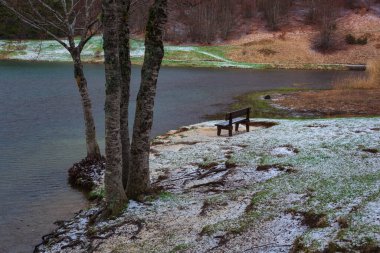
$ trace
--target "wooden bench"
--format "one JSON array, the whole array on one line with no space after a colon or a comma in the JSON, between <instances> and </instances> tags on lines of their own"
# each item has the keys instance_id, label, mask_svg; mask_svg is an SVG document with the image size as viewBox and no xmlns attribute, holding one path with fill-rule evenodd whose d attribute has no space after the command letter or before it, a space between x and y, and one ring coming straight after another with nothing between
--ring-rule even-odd
<instances>
[{"instance_id":1,"label":"wooden bench","mask_svg":"<svg viewBox=\"0 0 380 253\"><path fill-rule=\"evenodd\" d=\"M239 128L239 124L242 124L246 125L246 131L249 132L249 125L250 121L249 116L250 118L250 112L251 108L246 108L244 109L232 112L226 114L225 121L214 125L217 126L217 133L219 137L221 134L221 129L225 129L229 131L229 136L232 136L233 126L234 124L235 126L235 131L238 131Z\"/></svg>"}]
</instances>

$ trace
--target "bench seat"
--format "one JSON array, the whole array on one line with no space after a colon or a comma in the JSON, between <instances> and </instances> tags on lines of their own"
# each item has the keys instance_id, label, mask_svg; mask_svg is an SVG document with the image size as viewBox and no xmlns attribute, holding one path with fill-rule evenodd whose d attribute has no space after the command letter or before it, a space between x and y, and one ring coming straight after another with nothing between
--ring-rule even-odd
<instances>
[{"instance_id":1,"label":"bench seat","mask_svg":"<svg viewBox=\"0 0 380 253\"><path fill-rule=\"evenodd\" d=\"M221 134L221 130L224 129L229 131L229 136L232 136L233 126L234 124L235 126L235 131L238 131L240 123L246 125L246 129L248 133L250 124L249 126L250 121L249 117L250 113L250 108L246 108L244 109L232 112L226 114L225 121L221 122L218 122L218 123L214 125L217 126L217 135L220 136ZM241 116L246 116L244 117Z\"/></svg>"},{"instance_id":2,"label":"bench seat","mask_svg":"<svg viewBox=\"0 0 380 253\"><path fill-rule=\"evenodd\" d=\"M236 118L232 120L232 124L240 123L244 124L245 123L250 123L248 122L250 121L245 118ZM214 125L217 126L226 127L230 125L230 122L228 121L222 121L224 122L220 122Z\"/></svg>"}]
</instances>

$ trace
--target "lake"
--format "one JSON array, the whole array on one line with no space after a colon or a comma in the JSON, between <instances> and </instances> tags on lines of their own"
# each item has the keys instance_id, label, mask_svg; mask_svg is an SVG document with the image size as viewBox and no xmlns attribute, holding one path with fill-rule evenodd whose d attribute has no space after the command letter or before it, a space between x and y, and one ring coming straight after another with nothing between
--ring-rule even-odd
<instances>
[{"instance_id":1,"label":"lake","mask_svg":"<svg viewBox=\"0 0 380 253\"><path fill-rule=\"evenodd\" d=\"M64 63L8 62L0 62L0 203L0 253L32 252L34 245L40 243L41 236L50 232L54 228L53 221L71 218L74 212L86 207L87 203L82 194L70 188L67 183L67 170L72 164L85 156L83 121L79 95L74 84L72 66ZM226 105L232 102L234 97L252 91L286 87L291 87L295 84L304 84L311 88L328 88L333 79L348 76L352 72L332 71L260 70L217 69L163 68L159 80L155 109L153 135L157 135L178 127L204 121L204 115L217 113L226 109ZM85 65L96 123L99 143L104 148L104 72L103 65ZM133 67L131 113L135 108L135 99L139 84L139 67Z\"/></svg>"}]
</instances>

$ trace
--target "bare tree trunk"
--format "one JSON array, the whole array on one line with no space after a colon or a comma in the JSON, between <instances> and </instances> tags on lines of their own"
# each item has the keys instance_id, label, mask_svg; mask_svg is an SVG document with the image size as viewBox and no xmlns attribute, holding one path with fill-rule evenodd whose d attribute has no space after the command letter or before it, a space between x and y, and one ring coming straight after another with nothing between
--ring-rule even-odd
<instances>
[{"instance_id":1,"label":"bare tree trunk","mask_svg":"<svg viewBox=\"0 0 380 253\"><path fill-rule=\"evenodd\" d=\"M129 126L128 122L130 89L131 70L130 47L129 41L130 41L129 21L128 20L129 18L130 0L121 0L118 7L120 20L119 37L119 56L120 64L121 86L120 116L121 139L122 149L122 176L123 186L125 189L128 182L129 169L130 149Z\"/></svg>"},{"instance_id":2,"label":"bare tree trunk","mask_svg":"<svg viewBox=\"0 0 380 253\"><path fill-rule=\"evenodd\" d=\"M310 2L314 4L315 14L317 18L317 22L319 33L314 42L314 47L319 50L323 52L327 52L329 50L333 50L336 46L336 42L334 36L336 28L336 20L339 14L339 9L341 5L340 1L320 0Z\"/></svg>"},{"instance_id":3,"label":"bare tree trunk","mask_svg":"<svg viewBox=\"0 0 380 253\"><path fill-rule=\"evenodd\" d=\"M87 157L93 159L100 159L101 155L96 138L96 131L92 111L92 107L87 85L87 81L84 75L81 59L81 53L83 48L92 37L97 33L101 26L99 15L100 13L100 1L93 1L71 0L70 2L65 0L59 1L30 1L0 0L0 5L5 7L25 24L49 36L55 40L70 53L74 62L74 75L81 98L82 107L84 114L87 153ZM73 38L80 35L78 44ZM65 38L61 38L64 34Z\"/></svg>"},{"instance_id":4,"label":"bare tree trunk","mask_svg":"<svg viewBox=\"0 0 380 253\"><path fill-rule=\"evenodd\" d=\"M83 65L81 61L80 53L77 49L73 49L71 53L74 63L74 75L78 88L81 98L82 107L84 115L85 127L86 142L87 152L87 157L93 159L100 159L101 155L99 147L96 138L96 130L93 116L92 111L92 106L89 94L87 85L87 81L84 75L83 69Z\"/></svg>"},{"instance_id":5,"label":"bare tree trunk","mask_svg":"<svg viewBox=\"0 0 380 253\"><path fill-rule=\"evenodd\" d=\"M122 149L120 127L121 106L120 105L121 92L120 81L121 83L119 56L118 37L118 32L120 25L118 16L117 5L115 1L103 0L103 22L104 32L103 32L105 60L106 90L105 112L106 142L106 165L105 182L106 202L108 214L113 215L119 213L123 208L127 200L122 181Z\"/></svg>"},{"instance_id":6,"label":"bare tree trunk","mask_svg":"<svg viewBox=\"0 0 380 253\"><path fill-rule=\"evenodd\" d=\"M145 55L144 62L141 73L141 84L137 99L136 111L131 149L130 173L127 188L127 196L135 199L150 190L149 154L150 150L150 135L153 122L153 114L154 102L156 91L156 86L159 72L164 54L163 37L164 29L164 25L167 19L167 0L155 0L155 4L151 7L145 35Z\"/></svg>"}]
</instances>

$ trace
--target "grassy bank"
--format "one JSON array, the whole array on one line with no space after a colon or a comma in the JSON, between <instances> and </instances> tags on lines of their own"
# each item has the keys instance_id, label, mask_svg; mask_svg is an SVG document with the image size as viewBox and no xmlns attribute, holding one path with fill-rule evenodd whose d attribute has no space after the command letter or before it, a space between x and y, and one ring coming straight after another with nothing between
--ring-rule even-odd
<instances>
[{"instance_id":1,"label":"grassy bank","mask_svg":"<svg viewBox=\"0 0 380 253\"><path fill-rule=\"evenodd\" d=\"M165 47L166 52L163 64L167 66L198 67L220 67L260 69L265 68L302 69L324 69L345 70L349 67L345 65L337 64L291 64L269 63L255 63L243 61L232 60L231 53L242 47L237 45L201 46L189 46L183 45L179 46L167 45ZM32 40L18 41L2 40L0 43L0 59L30 61L68 62L71 62L70 55L61 45L54 41L46 41ZM82 54L84 62L95 63L103 63L102 36L95 36L86 46ZM131 40L131 56L133 64L142 64L144 53L144 45L142 40Z\"/></svg>"},{"instance_id":2,"label":"grassy bank","mask_svg":"<svg viewBox=\"0 0 380 253\"><path fill-rule=\"evenodd\" d=\"M341 80L337 80L334 84L334 89L340 90L344 90L367 89L379 89L380 87L380 59L375 59L377 60L372 60L368 61L367 66L366 73L367 75L363 77L349 77Z\"/></svg>"},{"instance_id":3,"label":"grassy bank","mask_svg":"<svg viewBox=\"0 0 380 253\"><path fill-rule=\"evenodd\" d=\"M309 113L325 117L375 116L380 116L380 102L378 98L380 94L380 60L375 61L368 61L366 75L360 76L351 76L335 81L332 88L328 90L308 91L302 91L283 93L274 102L276 105L296 113L309 112Z\"/></svg>"},{"instance_id":4,"label":"grassy bank","mask_svg":"<svg viewBox=\"0 0 380 253\"><path fill-rule=\"evenodd\" d=\"M234 98L234 102L229 105L227 109L229 111L240 110L238 109L250 107L251 109L251 117L256 118L262 118L285 119L300 119L315 118L319 115L314 115L310 113L304 112L295 112L284 107L278 106L276 103L277 97L284 96L292 94L303 91L307 91L309 89L298 88L285 88L275 89L263 91L258 91L245 94ZM220 114L208 115L206 119L212 120L223 119L225 115L224 113L218 113Z\"/></svg>"}]
</instances>

